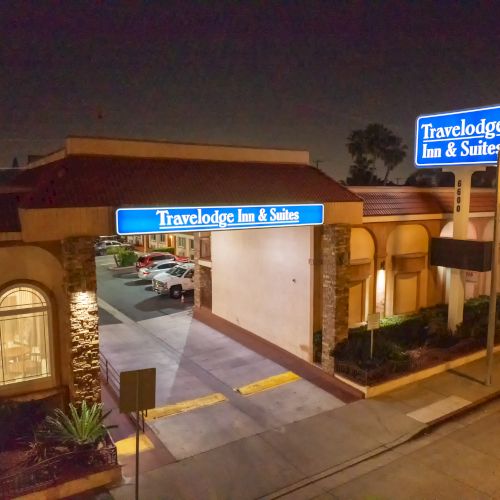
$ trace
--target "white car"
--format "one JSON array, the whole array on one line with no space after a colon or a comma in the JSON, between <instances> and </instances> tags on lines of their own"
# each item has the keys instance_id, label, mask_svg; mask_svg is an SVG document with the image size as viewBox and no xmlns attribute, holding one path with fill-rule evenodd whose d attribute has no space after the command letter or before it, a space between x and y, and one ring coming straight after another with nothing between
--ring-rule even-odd
<instances>
[{"instance_id":1,"label":"white car","mask_svg":"<svg viewBox=\"0 0 500 500\"><path fill-rule=\"evenodd\" d=\"M107 251L108 248L123 247L128 246L116 240L104 240L95 244L95 254L98 255L103 256L101 255L106 255Z\"/></svg>"},{"instance_id":2,"label":"white car","mask_svg":"<svg viewBox=\"0 0 500 500\"><path fill-rule=\"evenodd\" d=\"M147 267L143 267L139 269L138 274L138 278L145 280L152 280L156 276L161 273L165 272L177 266L178 264L176 261L168 259L170 260L162 260L154 262L153 264Z\"/></svg>"},{"instance_id":3,"label":"white car","mask_svg":"<svg viewBox=\"0 0 500 500\"><path fill-rule=\"evenodd\" d=\"M194 289L194 263L186 263L184 264L179 264L167 272L161 273L154 277L153 282L153 289L156 293L161 295L168 294L173 298L180 298L185 291L192 290Z\"/></svg>"}]
</instances>

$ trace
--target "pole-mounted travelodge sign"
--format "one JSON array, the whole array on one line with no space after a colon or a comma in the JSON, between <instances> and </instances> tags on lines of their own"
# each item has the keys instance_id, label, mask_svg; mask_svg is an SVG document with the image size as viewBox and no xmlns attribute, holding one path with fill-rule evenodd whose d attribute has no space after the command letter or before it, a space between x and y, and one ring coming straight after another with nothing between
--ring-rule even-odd
<instances>
[{"instance_id":1,"label":"pole-mounted travelodge sign","mask_svg":"<svg viewBox=\"0 0 500 500\"><path fill-rule=\"evenodd\" d=\"M299 205L228 206L222 207L187 207L123 208L116 210L116 221L117 233L121 235L190 232L199 231L209 231L260 228L312 225L323 224L324 208L322 204L303 204Z\"/></svg>"},{"instance_id":2,"label":"pole-mounted travelodge sign","mask_svg":"<svg viewBox=\"0 0 500 500\"><path fill-rule=\"evenodd\" d=\"M500 106L490 107L421 116L417 119L416 126L415 163L417 167L460 166L471 165L496 165L498 153L500 149Z\"/></svg>"}]
</instances>

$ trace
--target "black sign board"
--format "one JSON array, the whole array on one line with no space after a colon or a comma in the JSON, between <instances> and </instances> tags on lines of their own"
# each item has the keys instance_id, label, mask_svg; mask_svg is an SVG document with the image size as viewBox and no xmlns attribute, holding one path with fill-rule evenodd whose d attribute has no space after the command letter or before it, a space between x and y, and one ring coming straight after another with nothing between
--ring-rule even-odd
<instances>
[{"instance_id":1,"label":"black sign board","mask_svg":"<svg viewBox=\"0 0 500 500\"><path fill-rule=\"evenodd\" d=\"M432 238L431 244L430 263L432 265L465 270L483 272L491 270L491 263L492 241L463 240L448 238Z\"/></svg>"}]
</instances>

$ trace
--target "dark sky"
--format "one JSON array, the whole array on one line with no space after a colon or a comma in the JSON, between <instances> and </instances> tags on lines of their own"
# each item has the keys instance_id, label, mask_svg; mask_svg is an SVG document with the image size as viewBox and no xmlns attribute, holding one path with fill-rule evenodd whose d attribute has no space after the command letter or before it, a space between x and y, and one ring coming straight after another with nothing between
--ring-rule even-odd
<instances>
[{"instance_id":1,"label":"dark sky","mask_svg":"<svg viewBox=\"0 0 500 500\"><path fill-rule=\"evenodd\" d=\"M341 1L197 2L42 1L1 0L0 7L0 166L9 166L16 155L23 164L27 154L46 153L61 146L66 135L96 135L158 139L176 141L300 148L311 150L312 158L325 161L320 166L337 179L344 179L350 162L345 145L349 131L380 121L404 138L410 149L408 160L393 173L393 179L407 176L413 169L413 132L415 119L419 114L500 103L500 2L427 2Z\"/></svg>"}]
</instances>

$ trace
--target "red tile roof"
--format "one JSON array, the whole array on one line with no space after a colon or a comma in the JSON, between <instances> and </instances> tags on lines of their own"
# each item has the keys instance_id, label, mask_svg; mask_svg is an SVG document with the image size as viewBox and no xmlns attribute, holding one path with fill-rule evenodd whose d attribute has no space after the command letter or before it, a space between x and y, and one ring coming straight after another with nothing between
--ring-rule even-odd
<instances>
[{"instance_id":1,"label":"red tile roof","mask_svg":"<svg viewBox=\"0 0 500 500\"><path fill-rule=\"evenodd\" d=\"M0 232L21 232L21 227L17 207L18 205L19 193L0 193Z\"/></svg>"},{"instance_id":2,"label":"red tile roof","mask_svg":"<svg viewBox=\"0 0 500 500\"><path fill-rule=\"evenodd\" d=\"M388 187L369 190L365 188L361 189L351 188L354 192L364 200L363 216L372 216L411 215L428 214L453 213L454 190L450 188L445 190L441 188L426 189L412 188L395 188ZM490 189L478 189L472 190L470 212L493 212L495 208L495 191Z\"/></svg>"},{"instance_id":3,"label":"red tile roof","mask_svg":"<svg viewBox=\"0 0 500 500\"><path fill-rule=\"evenodd\" d=\"M105 206L182 205L251 204L335 202L361 201L356 195L314 167L307 165L163 159L87 156L69 156L58 161L23 172L16 180L16 185L29 185L34 189L22 199L21 206L27 208L76 207Z\"/></svg>"}]
</instances>

